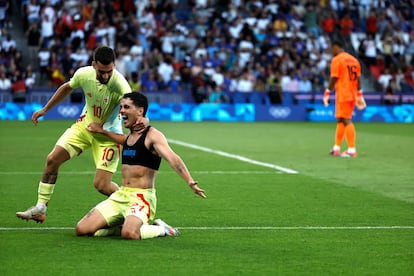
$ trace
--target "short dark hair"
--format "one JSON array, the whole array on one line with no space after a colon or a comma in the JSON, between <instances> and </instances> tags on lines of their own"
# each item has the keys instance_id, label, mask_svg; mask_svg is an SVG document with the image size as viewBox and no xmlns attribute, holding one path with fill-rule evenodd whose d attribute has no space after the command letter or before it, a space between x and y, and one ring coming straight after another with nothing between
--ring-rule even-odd
<instances>
[{"instance_id":1,"label":"short dark hair","mask_svg":"<svg viewBox=\"0 0 414 276\"><path fill-rule=\"evenodd\" d=\"M123 99L128 98L132 100L133 104L137 107L143 107L144 109L144 114L143 114L145 117L148 109L148 100L146 96L143 93L139 92L129 92L131 93L124 94Z\"/></svg>"},{"instance_id":2,"label":"short dark hair","mask_svg":"<svg viewBox=\"0 0 414 276\"><path fill-rule=\"evenodd\" d=\"M341 40L337 39L332 42L332 46L337 46L341 48L343 48L344 44Z\"/></svg>"},{"instance_id":3,"label":"short dark hair","mask_svg":"<svg viewBox=\"0 0 414 276\"><path fill-rule=\"evenodd\" d=\"M112 48L106 46L103 46L96 48L93 54L93 59L95 62L99 62L104 65L108 65L115 62L115 54Z\"/></svg>"}]
</instances>

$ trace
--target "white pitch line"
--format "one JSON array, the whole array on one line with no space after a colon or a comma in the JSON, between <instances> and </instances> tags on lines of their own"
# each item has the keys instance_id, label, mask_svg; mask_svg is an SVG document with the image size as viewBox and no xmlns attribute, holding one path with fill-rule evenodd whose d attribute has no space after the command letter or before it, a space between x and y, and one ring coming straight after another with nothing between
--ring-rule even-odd
<instances>
[{"instance_id":1,"label":"white pitch line","mask_svg":"<svg viewBox=\"0 0 414 276\"><path fill-rule=\"evenodd\" d=\"M192 171L193 173L198 174L250 174L248 175L257 174L263 174L261 175L270 174L279 174L282 172L278 171L273 171L275 170L271 171ZM18 171L4 172L0 171L0 175L40 175L43 173L41 172L32 172ZM59 174L66 175L93 175L97 172L93 171L60 171ZM174 171L161 171L157 173L160 174L176 174L176 172ZM120 172L115 172L116 174L120 174Z\"/></svg>"},{"instance_id":2,"label":"white pitch line","mask_svg":"<svg viewBox=\"0 0 414 276\"><path fill-rule=\"evenodd\" d=\"M285 226L287 227L279 226L262 226L264 227L254 226L250 227L248 226L242 227L234 226L214 227L216 226L208 227L184 227L177 227L178 229L189 230L383 230L406 229L414 229L414 226L399 226L393 225L395 226ZM0 231L34 231L46 230L50 231L59 230L76 230L72 227L24 227L20 228L6 227L0 227Z\"/></svg>"},{"instance_id":3,"label":"white pitch line","mask_svg":"<svg viewBox=\"0 0 414 276\"><path fill-rule=\"evenodd\" d=\"M169 142L198 150L210 153L216 154L222 156L239 160L248 163L270 168L290 174L298 174L298 171L293 170L288 168L286 168L273 164L263 162L255 160L245 157L242 156L229 153L200 146L180 141L172 139L168 139Z\"/></svg>"}]
</instances>

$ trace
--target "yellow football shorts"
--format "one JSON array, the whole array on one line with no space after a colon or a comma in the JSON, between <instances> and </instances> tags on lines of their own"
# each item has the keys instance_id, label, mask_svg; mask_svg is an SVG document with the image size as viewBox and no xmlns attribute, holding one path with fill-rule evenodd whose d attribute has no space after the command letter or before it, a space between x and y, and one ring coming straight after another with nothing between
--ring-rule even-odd
<instances>
[{"instance_id":1,"label":"yellow football shorts","mask_svg":"<svg viewBox=\"0 0 414 276\"><path fill-rule=\"evenodd\" d=\"M107 136L100 134L88 132L82 122L74 124L63 133L56 143L56 145L63 147L69 154L71 158L80 154L87 149L91 148L94 161L97 169L100 169L114 173L117 169L120 155L120 146Z\"/></svg>"},{"instance_id":2,"label":"yellow football shorts","mask_svg":"<svg viewBox=\"0 0 414 276\"><path fill-rule=\"evenodd\" d=\"M95 208L97 210L103 215L109 227L121 225L127 216L135 216L142 220L144 224L148 224L154 220L156 209L156 193L155 189L145 189L124 187L122 185L119 190L115 192L107 199L98 204Z\"/></svg>"}]
</instances>

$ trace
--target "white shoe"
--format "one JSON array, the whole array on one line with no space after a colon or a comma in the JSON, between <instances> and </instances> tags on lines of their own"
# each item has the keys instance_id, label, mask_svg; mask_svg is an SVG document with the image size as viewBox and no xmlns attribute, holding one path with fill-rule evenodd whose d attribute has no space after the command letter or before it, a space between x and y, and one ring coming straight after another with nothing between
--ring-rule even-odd
<instances>
[{"instance_id":1,"label":"white shoe","mask_svg":"<svg viewBox=\"0 0 414 276\"><path fill-rule=\"evenodd\" d=\"M38 208L39 207L34 206L32 208L31 206L28 210L21 212L16 212L16 216L20 218L28 221L29 220L33 220L37 222L38 223L43 223L46 217L46 211L43 211Z\"/></svg>"},{"instance_id":2,"label":"white shoe","mask_svg":"<svg viewBox=\"0 0 414 276\"><path fill-rule=\"evenodd\" d=\"M164 228L164 232L165 236L179 236L180 234L179 230L178 229L171 226L166 223L160 219L156 219L155 221L154 219L154 225L162 226Z\"/></svg>"}]
</instances>

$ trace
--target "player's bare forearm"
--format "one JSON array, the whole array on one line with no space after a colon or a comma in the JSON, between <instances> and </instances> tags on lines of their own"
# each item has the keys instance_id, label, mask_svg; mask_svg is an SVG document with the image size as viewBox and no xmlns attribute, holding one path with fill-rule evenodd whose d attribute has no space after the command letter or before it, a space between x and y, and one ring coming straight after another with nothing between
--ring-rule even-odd
<instances>
[{"instance_id":1,"label":"player's bare forearm","mask_svg":"<svg viewBox=\"0 0 414 276\"><path fill-rule=\"evenodd\" d=\"M59 103L64 99L72 92L72 88L70 86L68 82L66 82L60 86L49 100L42 109L38 111L33 113L32 118L31 118L34 125L38 125L38 119L43 116L51 109Z\"/></svg>"},{"instance_id":2,"label":"player's bare forearm","mask_svg":"<svg viewBox=\"0 0 414 276\"><path fill-rule=\"evenodd\" d=\"M124 144L127 138L127 136L123 134L119 134L112 132L104 130L103 130L102 134L106 135L107 136L113 140L115 142L119 144Z\"/></svg>"},{"instance_id":3,"label":"player's bare forearm","mask_svg":"<svg viewBox=\"0 0 414 276\"><path fill-rule=\"evenodd\" d=\"M47 103L43 108L43 109L45 113L47 112L55 106L66 98L73 90L70 86L68 81L67 83L62 84L56 91Z\"/></svg>"},{"instance_id":4,"label":"player's bare forearm","mask_svg":"<svg viewBox=\"0 0 414 276\"><path fill-rule=\"evenodd\" d=\"M87 130L94 133L99 133L107 136L115 142L119 144L123 144L125 141L127 137L126 135L122 134L120 134L104 130L102 124L100 124L96 122L92 122L87 126Z\"/></svg>"},{"instance_id":5,"label":"player's bare forearm","mask_svg":"<svg viewBox=\"0 0 414 276\"><path fill-rule=\"evenodd\" d=\"M199 187L198 186L198 182L193 179L185 164L179 156L176 156L176 159L172 162L170 162L171 167L184 179L192 190L199 196L203 198L206 198L205 191Z\"/></svg>"}]
</instances>

